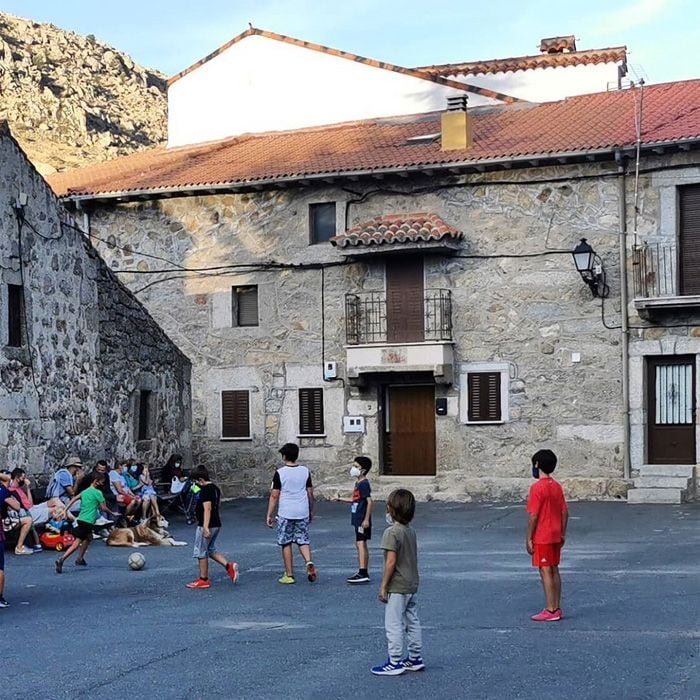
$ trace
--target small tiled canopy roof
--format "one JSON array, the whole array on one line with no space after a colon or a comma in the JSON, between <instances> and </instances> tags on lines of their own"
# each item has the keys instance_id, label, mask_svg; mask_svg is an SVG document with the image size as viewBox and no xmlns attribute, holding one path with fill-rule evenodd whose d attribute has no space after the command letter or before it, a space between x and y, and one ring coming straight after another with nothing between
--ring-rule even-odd
<instances>
[{"instance_id":1,"label":"small tiled canopy roof","mask_svg":"<svg viewBox=\"0 0 700 700\"><path fill-rule=\"evenodd\" d=\"M447 238L457 241L463 239L463 233L448 224L435 213L410 213L379 216L367 222L359 224L332 238L331 243L336 246L340 247L381 245L395 243L410 243L438 241Z\"/></svg>"}]
</instances>

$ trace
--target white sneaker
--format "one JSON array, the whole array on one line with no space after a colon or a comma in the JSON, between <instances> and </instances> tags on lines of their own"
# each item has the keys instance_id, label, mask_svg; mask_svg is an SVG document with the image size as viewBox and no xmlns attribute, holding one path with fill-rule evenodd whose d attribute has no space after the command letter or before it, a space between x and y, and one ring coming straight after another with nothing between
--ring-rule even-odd
<instances>
[{"instance_id":1,"label":"white sneaker","mask_svg":"<svg viewBox=\"0 0 700 700\"><path fill-rule=\"evenodd\" d=\"M100 527L104 527L104 526L113 524L113 521L112 521L108 519L103 516L101 516L95 521L95 525Z\"/></svg>"}]
</instances>

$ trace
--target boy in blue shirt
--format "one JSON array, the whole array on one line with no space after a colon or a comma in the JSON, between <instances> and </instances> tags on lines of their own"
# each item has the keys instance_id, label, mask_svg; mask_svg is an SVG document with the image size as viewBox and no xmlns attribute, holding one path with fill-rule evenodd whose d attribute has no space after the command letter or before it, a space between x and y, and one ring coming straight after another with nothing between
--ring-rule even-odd
<instances>
[{"instance_id":1,"label":"boy in blue shirt","mask_svg":"<svg viewBox=\"0 0 700 700\"><path fill-rule=\"evenodd\" d=\"M371 534L373 501L371 497L371 486L367 477L372 465L371 459L365 456L356 457L350 470L350 475L356 479L352 496L350 499L338 497L334 500L351 503L351 523L355 531L355 537L358 556L359 569L357 573L347 579L348 584L365 584L370 582L368 571L369 552L367 543L371 538Z\"/></svg>"}]
</instances>

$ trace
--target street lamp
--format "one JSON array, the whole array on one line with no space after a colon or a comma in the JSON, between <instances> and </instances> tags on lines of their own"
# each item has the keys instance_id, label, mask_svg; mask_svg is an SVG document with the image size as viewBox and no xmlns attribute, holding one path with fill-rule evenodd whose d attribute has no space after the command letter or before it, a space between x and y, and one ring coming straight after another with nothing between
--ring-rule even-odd
<instances>
[{"instance_id":1,"label":"street lamp","mask_svg":"<svg viewBox=\"0 0 700 700\"><path fill-rule=\"evenodd\" d=\"M575 248L572 253L576 269L591 291L594 297L607 297L609 293L609 289L605 281L605 272L603 268L602 261L584 237L580 242Z\"/></svg>"}]
</instances>

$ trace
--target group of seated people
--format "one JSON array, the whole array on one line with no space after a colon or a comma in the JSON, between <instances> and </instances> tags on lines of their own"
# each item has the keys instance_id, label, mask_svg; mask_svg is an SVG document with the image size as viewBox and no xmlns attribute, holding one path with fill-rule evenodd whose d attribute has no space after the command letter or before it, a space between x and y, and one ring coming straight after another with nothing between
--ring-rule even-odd
<instances>
[{"instance_id":1,"label":"group of seated people","mask_svg":"<svg viewBox=\"0 0 700 700\"><path fill-rule=\"evenodd\" d=\"M6 530L18 527L18 533L15 555L27 555L43 550L36 530L39 525L49 531L60 533L66 530L77 514L80 506L79 501L73 506L74 512L66 511L66 503L91 485L90 472L86 471L79 457L72 455L65 458L61 467L53 475L46 489L46 501L35 504L28 476L22 468L16 468L10 472L0 472L0 483L20 505L19 511L3 513ZM148 465L138 463L134 460L117 461L111 469L105 460L99 460L93 470L107 475L102 488L109 510L121 513L125 526L147 521L152 516L161 517L156 489ZM162 478L170 482L173 476L178 478L182 475L180 455L173 455L164 468ZM99 527L109 526L115 523L101 517L95 524Z\"/></svg>"}]
</instances>

